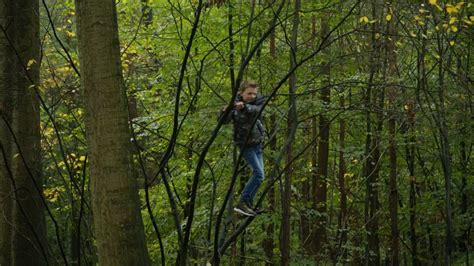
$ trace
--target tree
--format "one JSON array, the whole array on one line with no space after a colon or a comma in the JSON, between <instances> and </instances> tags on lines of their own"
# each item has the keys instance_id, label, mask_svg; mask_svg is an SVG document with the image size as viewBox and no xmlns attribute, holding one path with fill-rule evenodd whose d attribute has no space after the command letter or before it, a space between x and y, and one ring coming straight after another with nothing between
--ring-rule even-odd
<instances>
[{"instance_id":1,"label":"tree","mask_svg":"<svg viewBox=\"0 0 474 266\"><path fill-rule=\"evenodd\" d=\"M369 54L369 75L368 86L365 95L365 103L367 110L367 124L365 154L367 158L365 164L366 191L365 210L365 224L367 235L367 242L365 259L367 264L380 265L380 259L378 213L380 203L378 197L378 182L379 174L380 148L383 120L382 112L380 108L384 102L384 89L376 86L377 81L380 68L381 52L380 53L381 46L380 33L381 21L372 23L371 40L371 51ZM381 1L377 0L371 0L372 17L375 19L381 18L381 10L380 12ZM373 113L376 113L375 130L374 128Z\"/></svg>"},{"instance_id":2,"label":"tree","mask_svg":"<svg viewBox=\"0 0 474 266\"><path fill-rule=\"evenodd\" d=\"M386 76L389 80L388 93L389 109L388 111L389 115L388 119L389 141L390 186L389 204L390 212L391 235L390 256L390 265L399 265L399 239L398 216L398 200L397 163L397 153L396 130L396 109L397 89L395 81L397 76L397 61L395 45L396 37L396 30L391 19L388 19L387 28L386 52L387 56L386 61Z\"/></svg>"},{"instance_id":3,"label":"tree","mask_svg":"<svg viewBox=\"0 0 474 266\"><path fill-rule=\"evenodd\" d=\"M322 85L320 97L321 103L323 107L322 112L319 116L319 132L320 134L318 140L317 170L314 177L313 184L313 208L319 213L310 236L313 241L313 250L312 254L315 255L322 252L323 244L327 239L326 233L327 215L327 192L329 153L330 121L328 115L330 101L331 81L330 73L331 69L329 56L326 55L321 64ZM321 39L330 42L330 39L325 38L329 32L329 16L325 16L322 18L321 29Z\"/></svg>"},{"instance_id":4,"label":"tree","mask_svg":"<svg viewBox=\"0 0 474 266\"><path fill-rule=\"evenodd\" d=\"M281 255L282 253L281 265L285 266L290 264L290 251L291 243L290 239L291 229L290 223L291 213L292 180L293 172L293 160L294 156L293 145L296 130L298 122L297 119L296 98L295 94L296 90L297 80L296 72L292 72L289 78L289 88L288 111L287 123L288 127L287 135L288 141L285 148L286 152L286 162L288 166L285 172L284 187L282 198L282 219L280 245ZM293 19L293 24L291 36L290 55L290 70L295 69L297 60L296 54L297 50L297 45L298 29L300 21L299 13L301 9L301 0L295 0L295 3Z\"/></svg>"},{"instance_id":5,"label":"tree","mask_svg":"<svg viewBox=\"0 0 474 266\"><path fill-rule=\"evenodd\" d=\"M13 20L14 16L13 3L12 1L1 0L0 5L0 92L0 145L4 156L0 156L0 265L12 265L12 251L11 247L12 241L12 229L11 225L12 221L13 196L12 181L7 167L11 167L11 151L12 143L11 134L8 127L12 124L12 114L13 110L12 99L13 96L11 88L13 84L11 67L14 63L16 58L8 38L12 38L14 33Z\"/></svg>"},{"instance_id":6,"label":"tree","mask_svg":"<svg viewBox=\"0 0 474 266\"><path fill-rule=\"evenodd\" d=\"M48 263L48 248L46 244L46 233L44 211L45 207L42 194L43 188L43 183L41 159L40 130L40 107L37 95L40 65L39 61L40 51L39 28L39 2L32 0L23 0L14 2L15 14L22 14L15 17L14 24L15 35L11 40L16 58L16 63L13 68L15 86L13 88L15 109L13 115L12 135L13 143L12 153L14 154L12 162L12 171L14 182L15 199L13 208L13 212L12 261L13 265L43 265Z\"/></svg>"},{"instance_id":7,"label":"tree","mask_svg":"<svg viewBox=\"0 0 474 266\"><path fill-rule=\"evenodd\" d=\"M76 9L78 24L81 71L81 77L84 93L87 139L89 145L93 219L98 252L99 264L104 265L146 265L150 263L146 246L144 230L142 218L140 213L137 183L133 176L130 143L131 136L128 121L127 103L120 59L117 19L115 1L89 0L76 0Z\"/></svg>"}]
</instances>

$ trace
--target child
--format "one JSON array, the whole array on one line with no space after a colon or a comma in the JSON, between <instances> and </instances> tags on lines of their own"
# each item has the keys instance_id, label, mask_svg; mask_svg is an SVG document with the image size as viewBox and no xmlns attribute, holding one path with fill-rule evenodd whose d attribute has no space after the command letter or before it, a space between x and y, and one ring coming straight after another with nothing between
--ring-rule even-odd
<instances>
[{"instance_id":1,"label":"child","mask_svg":"<svg viewBox=\"0 0 474 266\"><path fill-rule=\"evenodd\" d=\"M238 94L234 103L234 108L225 119L223 123L227 123L233 120L234 130L233 138L234 142L240 149L243 157L253 171L252 175L245 186L241 194L239 204L233 210L246 216L255 216L264 210L252 207L252 202L264 178L263 149L264 130L260 114L264 101L264 97L257 95L258 89L257 82L250 80L241 82Z\"/></svg>"}]
</instances>

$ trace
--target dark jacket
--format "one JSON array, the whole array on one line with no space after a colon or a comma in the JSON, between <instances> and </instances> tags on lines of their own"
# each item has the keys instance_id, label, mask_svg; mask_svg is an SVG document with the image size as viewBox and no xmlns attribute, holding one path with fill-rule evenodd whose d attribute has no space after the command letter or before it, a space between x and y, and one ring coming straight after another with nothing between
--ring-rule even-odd
<instances>
[{"instance_id":1,"label":"dark jacket","mask_svg":"<svg viewBox=\"0 0 474 266\"><path fill-rule=\"evenodd\" d=\"M224 123L228 123L232 120L233 121L234 129L233 139L235 144L242 148L246 144L245 146L249 146L259 144L263 142L264 138L264 128L261 119L261 114L259 114L264 104L265 98L261 96L257 96L257 97L254 101L246 103L244 108L240 110L233 109L224 120ZM235 100L235 102L243 101L240 95L238 95ZM252 127L253 123L256 118L257 120L254 126ZM246 137L251 130L250 136ZM221 116L223 113L221 111ZM248 141L245 143L246 139Z\"/></svg>"}]
</instances>

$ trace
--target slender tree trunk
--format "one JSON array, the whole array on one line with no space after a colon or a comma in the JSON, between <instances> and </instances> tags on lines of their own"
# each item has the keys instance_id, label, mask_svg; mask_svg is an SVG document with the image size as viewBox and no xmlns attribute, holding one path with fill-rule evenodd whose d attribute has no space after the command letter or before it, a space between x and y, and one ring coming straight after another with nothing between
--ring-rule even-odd
<instances>
[{"instance_id":1,"label":"slender tree trunk","mask_svg":"<svg viewBox=\"0 0 474 266\"><path fill-rule=\"evenodd\" d=\"M12 245L13 255L13 265L43 265L48 263L48 249L46 243L46 232L44 212L44 206L42 200L42 194L43 180L41 168L40 123L40 112L39 101L35 94L36 87L39 83L39 56L40 51L39 28L39 2L34 0L15 1L15 36L13 43L15 49L18 63L14 67L14 74L16 86L14 88L14 102L16 106L13 117L14 144L12 152L20 154L13 158L12 164L13 174L15 181L15 194L16 198L13 210L13 225L14 229Z\"/></svg>"},{"instance_id":2,"label":"slender tree trunk","mask_svg":"<svg viewBox=\"0 0 474 266\"><path fill-rule=\"evenodd\" d=\"M313 144L313 147L310 151L311 173L310 171L311 178L305 179L302 185L302 192L304 199L303 199L307 206L313 205L315 190L316 192L316 185L315 181L317 177L317 173L318 153L317 154L318 146ZM314 254L313 249L313 239L311 239L311 233L312 227L311 220L312 218L311 213L313 210L313 208L305 208L301 216L301 233L302 245L308 254ZM318 131L317 118L313 116L310 121L311 135L311 140L315 140L318 136ZM311 35L313 39L316 39L316 17L314 14L311 19ZM312 67L311 71L313 75L317 75L316 71L316 67ZM311 97L313 101L317 101L315 95L311 93Z\"/></svg>"},{"instance_id":3,"label":"slender tree trunk","mask_svg":"<svg viewBox=\"0 0 474 266\"><path fill-rule=\"evenodd\" d=\"M396 34L393 23L389 20L387 27L388 38L386 40L387 66L389 84L388 89L389 89L388 96L388 112L389 116L388 120L389 140L389 150L390 180L389 211L390 209L391 240L390 247L390 265L400 265L399 256L399 240L398 217L398 195L397 172L397 154L396 131L396 110L397 88L395 83L394 83L397 78L397 60L395 48Z\"/></svg>"},{"instance_id":4,"label":"slender tree trunk","mask_svg":"<svg viewBox=\"0 0 474 266\"><path fill-rule=\"evenodd\" d=\"M266 232L267 232L265 240L263 242L263 247L267 261L264 265L274 265L273 261L274 251L273 253L274 245L275 224L271 220L266 227ZM275 211L276 202L275 195L275 186L272 186L268 193L268 212L272 215ZM270 53L272 58L276 59L276 34L274 29L270 36ZM277 138L276 133L269 141L269 146L271 151L276 153L277 149ZM270 127L272 131L276 129L276 116L273 112L270 116ZM269 168L273 168L272 164Z\"/></svg>"},{"instance_id":5,"label":"slender tree trunk","mask_svg":"<svg viewBox=\"0 0 474 266\"><path fill-rule=\"evenodd\" d=\"M338 231L340 235L339 240L339 255L343 255L342 256L341 260L343 264L347 262L347 251L344 247L347 241L347 231L348 233L347 224L347 195L345 178L346 174L346 166L344 156L346 125L345 119L341 119L339 123L339 159L338 180L340 195L340 211L338 219ZM341 109L344 109L345 103L344 94L340 99L340 105Z\"/></svg>"},{"instance_id":6,"label":"slender tree trunk","mask_svg":"<svg viewBox=\"0 0 474 266\"><path fill-rule=\"evenodd\" d=\"M290 264L290 260L291 226L290 222L291 208L291 186L293 171L293 166L290 164L285 173L284 189L282 197L282 218L280 243L281 257L281 265L286 266ZM295 93L297 80L295 72L293 72L289 78L289 100L288 102L289 106L287 122L288 126L288 131L287 136L290 140L288 144L286 152L287 154L286 161L287 165L292 163L293 157L293 148L294 130L296 130L297 124L296 99ZM293 18L293 26L291 38L290 63L290 69L293 69L296 65L296 57L297 37L299 22L299 14L301 7L301 0L295 0L295 6Z\"/></svg>"},{"instance_id":7,"label":"slender tree trunk","mask_svg":"<svg viewBox=\"0 0 474 266\"><path fill-rule=\"evenodd\" d=\"M78 16L78 25L82 84L84 88L87 138L90 151L90 161L92 201L95 234L97 243L99 264L104 265L149 265L149 259L145 241L145 237L142 218L140 213L137 183L133 176L130 146L130 129L128 125L127 105L120 61L116 8L114 0L76 0L76 12Z\"/></svg>"},{"instance_id":8,"label":"slender tree trunk","mask_svg":"<svg viewBox=\"0 0 474 266\"><path fill-rule=\"evenodd\" d=\"M407 122L403 129L405 137L405 151L407 164L409 175L409 209L410 217L409 221L410 227L409 234L410 238L411 256L412 265L416 266L418 265L417 252L416 220L416 188L415 165L415 141L416 141L414 129L415 123L415 104L413 100L409 100L406 104L406 118Z\"/></svg>"},{"instance_id":9,"label":"slender tree trunk","mask_svg":"<svg viewBox=\"0 0 474 266\"><path fill-rule=\"evenodd\" d=\"M378 231L378 218L377 214L379 206L378 197L378 163L380 155L380 141L383 119L380 109L376 114L377 121L375 130L372 129L372 112L383 105L383 88L375 88L375 83L380 65L380 22L376 22L372 24L371 42L372 44L372 50L369 61L370 72L368 86L365 97L365 102L367 110L367 131L365 152L366 156L365 173L366 181L365 221L367 236L367 243L365 259L365 265L380 265L380 255ZM379 0L372 0L372 18L380 18L380 7L381 5Z\"/></svg>"},{"instance_id":10,"label":"slender tree trunk","mask_svg":"<svg viewBox=\"0 0 474 266\"><path fill-rule=\"evenodd\" d=\"M467 178L469 175L470 147L472 147L472 142L465 141L469 139L468 127L469 129L469 122L465 121L464 117L460 117L460 122L463 126L460 130L461 139L460 144L460 148L461 180L461 202L460 207L461 215L467 215L469 206L468 187L468 182ZM462 233L461 238L459 242L460 249L465 253L465 264L469 266L469 235L470 225L465 225L462 229ZM462 87L466 88L467 92L471 91L472 89L468 79L469 67L469 62L464 71L460 59L458 65L458 74L459 82ZM469 98L463 102L463 110L469 110L472 115L472 108L469 108L470 106ZM471 55L467 55L467 61L468 63Z\"/></svg>"},{"instance_id":11,"label":"slender tree trunk","mask_svg":"<svg viewBox=\"0 0 474 266\"><path fill-rule=\"evenodd\" d=\"M445 256L445 265L451 265L451 258L454 246L453 223L452 218L451 195L451 184L452 180L451 159L450 145L448 132L447 117L445 104L445 92L444 94L445 87L444 74L445 72L443 60L438 60L438 87L439 112L437 115L437 121L441 147L440 148L439 153L442 165L445 184L445 209L446 233ZM441 58L443 58L443 47L440 38L438 38L438 52Z\"/></svg>"},{"instance_id":12,"label":"slender tree trunk","mask_svg":"<svg viewBox=\"0 0 474 266\"><path fill-rule=\"evenodd\" d=\"M327 241L326 225L327 223L327 185L329 154L329 143L330 123L327 112L329 111L330 97L330 53L327 53L321 65L321 75L323 80L320 98L322 106L323 104L322 112L319 116L319 128L318 149L318 158L316 177L314 180L313 208L319 213L313 226L310 238L314 239L313 244L313 255L323 254L323 246ZM329 33L329 16L325 16L322 18L321 29L321 40Z\"/></svg>"},{"instance_id":13,"label":"slender tree trunk","mask_svg":"<svg viewBox=\"0 0 474 266\"><path fill-rule=\"evenodd\" d=\"M12 265L12 216L14 193L11 178L6 167L11 167L11 158L12 138L7 124L12 125L13 101L12 89L14 85L13 81L12 68L15 65L16 57L8 39L14 39L14 10L13 1L0 0L0 94L0 144L6 157L0 156L0 265Z\"/></svg>"}]
</instances>

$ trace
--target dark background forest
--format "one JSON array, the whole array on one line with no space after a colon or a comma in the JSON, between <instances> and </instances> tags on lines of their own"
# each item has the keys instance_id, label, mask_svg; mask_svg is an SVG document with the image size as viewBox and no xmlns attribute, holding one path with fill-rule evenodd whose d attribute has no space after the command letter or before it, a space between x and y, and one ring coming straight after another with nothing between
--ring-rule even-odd
<instances>
[{"instance_id":1,"label":"dark background forest","mask_svg":"<svg viewBox=\"0 0 474 266\"><path fill-rule=\"evenodd\" d=\"M309 265L473 265L474 182L473 165L473 92L472 57L474 10L471 1L326 0L322 1L280 0L0 0L0 265ZM265 99L263 115L266 132L264 155L266 177L256 197L266 212L246 219L231 211L250 173L232 140L232 126L224 125L218 114L225 106L231 106L242 80L256 80Z\"/></svg>"}]
</instances>

